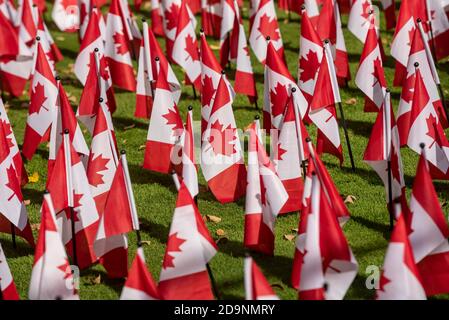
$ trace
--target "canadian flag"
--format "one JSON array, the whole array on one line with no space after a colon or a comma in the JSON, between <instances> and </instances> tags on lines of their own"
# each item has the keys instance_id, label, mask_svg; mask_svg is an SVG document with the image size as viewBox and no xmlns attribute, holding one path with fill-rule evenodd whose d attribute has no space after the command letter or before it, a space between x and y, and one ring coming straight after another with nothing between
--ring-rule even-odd
<instances>
[{"instance_id":1,"label":"canadian flag","mask_svg":"<svg viewBox=\"0 0 449 320\"><path fill-rule=\"evenodd\" d=\"M264 75L264 105L263 109L264 119L264 129L268 131L272 129L279 129L287 105L293 88L297 91L294 107L299 111L301 119L303 118L307 110L307 101L299 90L298 86L290 74L287 67L280 54L276 50L271 41L270 41L267 47L266 59Z\"/></svg>"},{"instance_id":2,"label":"canadian flag","mask_svg":"<svg viewBox=\"0 0 449 320\"><path fill-rule=\"evenodd\" d=\"M135 91L136 87L136 82L135 80L131 54L132 46L131 39L128 32L129 27L128 22L125 18L123 6L121 0L112 0L106 22L105 49L105 56L107 58L113 83L123 89L130 91Z\"/></svg>"},{"instance_id":3,"label":"canadian flag","mask_svg":"<svg viewBox=\"0 0 449 320\"><path fill-rule=\"evenodd\" d=\"M391 45L391 54L396 60L396 67L394 81L394 86L401 86L405 80L407 75L407 67L413 40L413 34L416 29L415 21L420 18L423 21L427 21L426 1L422 0L411 0L409 1L402 1L401 4L397 23L393 39Z\"/></svg>"},{"instance_id":4,"label":"canadian flag","mask_svg":"<svg viewBox=\"0 0 449 320\"><path fill-rule=\"evenodd\" d=\"M449 48L447 44L449 40L449 19L447 5L446 8L442 0L426 0L427 9L427 13L429 18L432 29L435 52L437 60L441 60L449 55ZM429 43L432 43L431 34L428 35Z\"/></svg>"},{"instance_id":5,"label":"canadian flag","mask_svg":"<svg viewBox=\"0 0 449 320\"><path fill-rule=\"evenodd\" d=\"M200 52L201 72L201 114L202 118L201 125L201 132L203 133L206 129L207 125L213 105L218 85L223 74L224 80L233 99L235 95L233 88L225 76L222 69L213 52L208 45L205 34L201 33L201 48Z\"/></svg>"},{"instance_id":6,"label":"canadian flag","mask_svg":"<svg viewBox=\"0 0 449 320\"><path fill-rule=\"evenodd\" d=\"M184 130L183 123L169 85L167 81L166 69L160 67L157 79L153 106L149 124L143 168L163 173L170 173L176 164L180 164L180 158L178 157L176 148L180 147L179 143Z\"/></svg>"},{"instance_id":7,"label":"canadian flag","mask_svg":"<svg viewBox=\"0 0 449 320\"><path fill-rule=\"evenodd\" d=\"M163 23L162 10L160 0L151 0L151 13L150 11L151 19L151 27L152 31L155 35L162 36L164 35Z\"/></svg>"},{"instance_id":8,"label":"canadian flag","mask_svg":"<svg viewBox=\"0 0 449 320\"><path fill-rule=\"evenodd\" d=\"M331 45L331 49L333 60L335 64L336 73L339 81L347 82L351 77L349 67L349 61L342 29L339 7L337 0L323 0L323 5L317 23L317 32L322 40L329 40Z\"/></svg>"},{"instance_id":9,"label":"canadian flag","mask_svg":"<svg viewBox=\"0 0 449 320\"><path fill-rule=\"evenodd\" d=\"M280 300L277 296L273 291L270 285L260 269L251 257L247 256L244 261L244 280L245 292L246 300Z\"/></svg>"},{"instance_id":10,"label":"canadian flag","mask_svg":"<svg viewBox=\"0 0 449 320\"><path fill-rule=\"evenodd\" d=\"M249 128L248 166L247 185L245 207L245 221L244 244L247 248L269 255L274 255L275 236L274 232L275 220L280 211L288 200L288 194L282 182L279 178L273 165L266 153L261 134L258 119Z\"/></svg>"},{"instance_id":11,"label":"canadian flag","mask_svg":"<svg viewBox=\"0 0 449 320\"><path fill-rule=\"evenodd\" d=\"M220 27L222 19L223 6L220 0L201 0L201 25L206 35L210 36L214 36L216 38L220 38Z\"/></svg>"},{"instance_id":12,"label":"canadian flag","mask_svg":"<svg viewBox=\"0 0 449 320\"><path fill-rule=\"evenodd\" d=\"M97 52L94 48L94 52L90 55L89 71L84 88L82 92L76 115L79 120L86 126L90 133L94 131L95 118L99 108L101 107L106 116L110 130L113 130L112 118L111 115L116 109L116 105L112 83L109 71L108 63L104 55L102 55L100 48Z\"/></svg>"},{"instance_id":13,"label":"canadian flag","mask_svg":"<svg viewBox=\"0 0 449 320\"><path fill-rule=\"evenodd\" d=\"M380 287L377 291L376 298L379 300L426 300L426 294L422 283L422 279L415 261L413 250L407 233L407 227L404 215L401 212L401 207L398 202L395 206L396 214L398 218L391 235L390 242L385 257L382 273L379 282Z\"/></svg>"},{"instance_id":14,"label":"canadian flag","mask_svg":"<svg viewBox=\"0 0 449 320\"><path fill-rule=\"evenodd\" d=\"M107 33L105 32L106 28L106 24L104 19L103 14L99 13L97 6L101 7L100 0L79 0L80 20L80 24L79 37L82 42L85 35L89 22L92 11L96 11L98 15L99 22L99 26L101 31L101 35L103 36Z\"/></svg>"},{"instance_id":15,"label":"canadian flag","mask_svg":"<svg viewBox=\"0 0 449 320\"><path fill-rule=\"evenodd\" d=\"M41 221L35 254L28 295L29 299L34 300L77 300L79 299L71 269L61 238L56 221L55 212L50 194L46 192L41 211Z\"/></svg>"},{"instance_id":16,"label":"canadian flag","mask_svg":"<svg viewBox=\"0 0 449 320\"><path fill-rule=\"evenodd\" d=\"M0 10L8 21L14 24L16 21L17 13L18 11L16 7L14 2L11 0L7 0L0 4Z\"/></svg>"},{"instance_id":17,"label":"canadian flag","mask_svg":"<svg viewBox=\"0 0 449 320\"><path fill-rule=\"evenodd\" d=\"M37 37L39 37L42 47L48 58L48 60L52 68L54 74L56 74L55 69L55 64L60 61L63 60L63 56L59 49L55 43L47 27L43 18L42 14L37 11L37 8L35 8L35 13L38 17L37 22Z\"/></svg>"},{"instance_id":18,"label":"canadian flag","mask_svg":"<svg viewBox=\"0 0 449 320\"><path fill-rule=\"evenodd\" d=\"M50 128L50 138L49 136L50 143L49 148L48 175L51 176L51 174L55 159L60 146L63 142L64 130L69 130L70 140L75 150L83 163L86 163L89 155L89 148L88 148L82 132L64 89L59 79L57 80L58 92L58 98L56 102L57 111Z\"/></svg>"},{"instance_id":19,"label":"canadian flag","mask_svg":"<svg viewBox=\"0 0 449 320\"><path fill-rule=\"evenodd\" d=\"M4 105L2 100L0 98L0 120L2 124L10 154L21 186L25 185L28 181L28 177L18 145L17 141L16 139Z\"/></svg>"},{"instance_id":20,"label":"canadian flag","mask_svg":"<svg viewBox=\"0 0 449 320\"><path fill-rule=\"evenodd\" d=\"M386 89L387 86L383 66L381 50L379 46L378 33L373 24L369 29L365 40L364 41L364 47L355 79L355 82L358 88L366 95L365 104L365 112L378 112L383 103Z\"/></svg>"},{"instance_id":21,"label":"canadian flag","mask_svg":"<svg viewBox=\"0 0 449 320\"><path fill-rule=\"evenodd\" d=\"M11 273L8 264L3 250L0 243L0 296L1 300L21 300L18 293Z\"/></svg>"},{"instance_id":22,"label":"canadian flag","mask_svg":"<svg viewBox=\"0 0 449 320\"><path fill-rule=\"evenodd\" d=\"M66 246L69 255L73 258L72 223L74 224L76 243L76 251L77 263L80 269L83 269L90 266L96 259L94 252L93 245L95 238L97 222L99 218L98 212L91 191L85 169L70 140L69 133L65 132L63 142L60 147L57 154L53 170L47 181L47 188L52 195L57 220L58 228L60 234L63 242Z\"/></svg>"},{"instance_id":23,"label":"canadian flag","mask_svg":"<svg viewBox=\"0 0 449 320\"><path fill-rule=\"evenodd\" d=\"M368 32L371 28L375 27L378 29L376 25L374 8L371 0L354 0L351 9L349 16L348 24L348 28L363 44L367 36Z\"/></svg>"},{"instance_id":24,"label":"canadian flag","mask_svg":"<svg viewBox=\"0 0 449 320\"><path fill-rule=\"evenodd\" d=\"M183 68L189 81L194 85L196 89L201 90L201 66L199 54L198 44L195 32L195 26L191 19L191 14L186 3L182 2L177 18L177 24L176 35L173 46L172 57L173 61L175 62Z\"/></svg>"},{"instance_id":25,"label":"canadian flag","mask_svg":"<svg viewBox=\"0 0 449 320\"><path fill-rule=\"evenodd\" d=\"M385 96L384 102L378 114L372 130L370 138L364 154L363 160L374 169L381 179L385 187L387 203L389 203L389 197L390 193L389 186L389 179L391 179L391 200L399 199L405 202L405 182L403 172L403 168L400 149L399 135L394 116L390 99L390 92L388 91ZM391 177L387 176L390 174L388 170L388 162L390 162ZM389 213L393 215L394 211Z\"/></svg>"},{"instance_id":26,"label":"canadian flag","mask_svg":"<svg viewBox=\"0 0 449 320\"><path fill-rule=\"evenodd\" d=\"M17 17L19 23L17 23L18 29L18 35L21 40L26 44L31 44L33 41L37 33L37 18L33 11L33 0L22 0L19 7L19 11Z\"/></svg>"},{"instance_id":27,"label":"canadian flag","mask_svg":"<svg viewBox=\"0 0 449 320\"><path fill-rule=\"evenodd\" d=\"M57 113L58 87L46 55L40 43L37 41L36 50L36 54L34 72L31 84L31 96L23 145L22 152L27 159L31 159L40 143L48 140L49 131L52 123Z\"/></svg>"},{"instance_id":28,"label":"canadian flag","mask_svg":"<svg viewBox=\"0 0 449 320\"><path fill-rule=\"evenodd\" d=\"M320 12L320 5L321 5L323 1L321 0L303 0L303 4L310 20L315 27L317 24Z\"/></svg>"},{"instance_id":29,"label":"canadian flag","mask_svg":"<svg viewBox=\"0 0 449 320\"><path fill-rule=\"evenodd\" d=\"M168 59L172 59L173 47L177 32L177 27L179 19L179 13L182 1L180 0L161 0L161 4L163 16L163 27L165 36L166 44L166 51Z\"/></svg>"},{"instance_id":30,"label":"canadian flag","mask_svg":"<svg viewBox=\"0 0 449 320\"><path fill-rule=\"evenodd\" d=\"M309 11L304 10L302 13L301 24L300 45L298 67L298 85L307 101L309 106L314 94L317 77L323 55L323 47L322 42L312 22L312 20L309 16ZM308 109L304 119L310 121L308 118Z\"/></svg>"},{"instance_id":31,"label":"canadian flag","mask_svg":"<svg viewBox=\"0 0 449 320\"><path fill-rule=\"evenodd\" d=\"M52 14L52 18L56 25L61 31L66 32L77 32L79 28L80 22L80 16L78 4L78 0L55 0L53 6Z\"/></svg>"},{"instance_id":32,"label":"canadian flag","mask_svg":"<svg viewBox=\"0 0 449 320\"><path fill-rule=\"evenodd\" d=\"M425 88L443 126L445 129L448 125L443 105L439 95L435 79L436 80L438 76L435 68L432 68L433 64L433 58L426 53L425 45L422 34L418 26L413 33L412 43L407 65L407 74L403 84L401 96L399 104L397 119L398 127L402 146L406 145L410 126L412 105L416 80L416 75L417 65L424 81L423 81ZM431 71L435 69L435 74Z\"/></svg>"},{"instance_id":33,"label":"canadian flag","mask_svg":"<svg viewBox=\"0 0 449 320\"><path fill-rule=\"evenodd\" d=\"M145 258L143 248L139 247L137 250L136 255L130 269L128 273L128 277L125 283L121 293L120 300L159 300L160 297L157 286L151 274L148 270L145 262Z\"/></svg>"},{"instance_id":34,"label":"canadian flag","mask_svg":"<svg viewBox=\"0 0 449 320\"><path fill-rule=\"evenodd\" d=\"M430 98L425 86L423 78L419 69L416 72L416 77L409 123L407 141L407 145L418 154L422 152L420 146L423 142L426 147L426 157L430 164L432 177L436 179L448 179L449 161L449 143L445 134L438 114Z\"/></svg>"},{"instance_id":35,"label":"canadian flag","mask_svg":"<svg viewBox=\"0 0 449 320\"><path fill-rule=\"evenodd\" d=\"M358 266L337 219L320 181L317 175L312 173L310 208L306 217L306 226L302 264L298 266L300 269L299 292L299 299L306 300L339 300L343 299L349 287L357 274Z\"/></svg>"},{"instance_id":36,"label":"canadian flag","mask_svg":"<svg viewBox=\"0 0 449 320\"><path fill-rule=\"evenodd\" d=\"M197 196L198 192L198 169L196 164L195 151L195 146L193 120L193 113L192 108L193 107L189 106L189 110L187 114L183 139L182 156L182 179L184 183L189 191L192 197Z\"/></svg>"},{"instance_id":37,"label":"canadian flag","mask_svg":"<svg viewBox=\"0 0 449 320\"><path fill-rule=\"evenodd\" d=\"M254 21L252 25L249 40L252 49L258 60L264 64L267 57L267 50L268 42L272 44L275 50L278 51L283 60L285 61L283 44L278 23L273 0L260 0L257 5L257 10L254 17Z\"/></svg>"},{"instance_id":38,"label":"canadian flag","mask_svg":"<svg viewBox=\"0 0 449 320\"><path fill-rule=\"evenodd\" d=\"M137 76L136 97L136 105L135 116L141 118L149 118L152 112L153 98L155 85L158 75L158 67L164 68L168 83L173 94L176 103L178 103L181 93L181 86L165 56L157 40L152 31L148 28L148 24L145 20L143 23L143 35L140 47Z\"/></svg>"},{"instance_id":39,"label":"canadian flag","mask_svg":"<svg viewBox=\"0 0 449 320\"><path fill-rule=\"evenodd\" d=\"M213 296L206 266L216 253L218 249L207 228L188 190L185 185L181 183L177 201L171 225L158 286L161 298L165 300L204 300L213 299Z\"/></svg>"},{"instance_id":40,"label":"canadian flag","mask_svg":"<svg viewBox=\"0 0 449 320\"><path fill-rule=\"evenodd\" d=\"M408 227L408 234L413 253L426 294L428 296L449 292L448 280L449 276L449 246L447 238L449 237L449 228L434 188L425 156L425 153L423 149L418 165L413 187L410 203L410 212L404 211L404 217Z\"/></svg>"},{"instance_id":41,"label":"canadian flag","mask_svg":"<svg viewBox=\"0 0 449 320\"><path fill-rule=\"evenodd\" d=\"M395 28L396 24L395 2L394 0L393 0L381 0L381 4L384 11L385 18L386 24L387 29L391 29Z\"/></svg>"},{"instance_id":42,"label":"canadian flag","mask_svg":"<svg viewBox=\"0 0 449 320\"><path fill-rule=\"evenodd\" d=\"M2 112L0 124L0 192L5 198L0 203L0 232L9 233L15 232L15 234L22 237L34 248L34 240L29 221L21 189L21 182L23 181L18 173L27 174L20 167L16 167L18 164L14 156L13 136L10 127L9 122L4 121Z\"/></svg>"},{"instance_id":43,"label":"canadian flag","mask_svg":"<svg viewBox=\"0 0 449 320\"><path fill-rule=\"evenodd\" d=\"M233 100L223 74L218 85L210 115L206 129L202 135L201 162L202 171L210 189L218 201L222 203L232 202L244 195L246 186L246 169L244 164L244 160L232 107Z\"/></svg>"},{"instance_id":44,"label":"canadian flag","mask_svg":"<svg viewBox=\"0 0 449 320\"><path fill-rule=\"evenodd\" d=\"M234 85L234 89L236 93L244 94L248 96L250 102L252 103L257 100L257 92L248 48L247 41L242 19L239 11L239 7L236 0L225 0L223 4L223 17L221 26L220 47L220 63L223 69L229 60L236 62L236 68Z\"/></svg>"},{"instance_id":45,"label":"canadian flag","mask_svg":"<svg viewBox=\"0 0 449 320\"><path fill-rule=\"evenodd\" d=\"M334 67L330 51L329 44L325 44L324 51L320 67L315 86L315 91L311 102L308 116L318 129L317 142L317 149L319 156L323 153L328 153L337 157L342 165L343 161L343 156L341 143L336 113L335 104L341 102L341 100L336 73Z\"/></svg>"},{"instance_id":46,"label":"canadian flag","mask_svg":"<svg viewBox=\"0 0 449 320\"><path fill-rule=\"evenodd\" d=\"M101 56L105 55L104 54L104 42L99 23L99 16L100 14L95 7L90 14L89 21L86 28L85 33L80 46L79 53L75 61L74 68L74 72L79 81L85 86L87 78L89 72L89 68L91 60L91 56L95 49L101 50Z\"/></svg>"}]
</instances>

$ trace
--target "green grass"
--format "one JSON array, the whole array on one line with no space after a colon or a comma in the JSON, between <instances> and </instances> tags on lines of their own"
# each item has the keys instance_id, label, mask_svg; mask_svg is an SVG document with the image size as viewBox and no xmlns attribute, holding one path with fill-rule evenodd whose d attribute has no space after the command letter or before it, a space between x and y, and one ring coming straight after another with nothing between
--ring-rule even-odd
<instances>
[{"instance_id":1,"label":"green grass","mask_svg":"<svg viewBox=\"0 0 449 320\"><path fill-rule=\"evenodd\" d=\"M325 155L323 159L341 194L356 196L356 202L347 205L353 218L343 227L359 265L359 273L347 294L347 299L372 299L375 291L366 289L365 284L366 277L365 270L368 265L382 265L389 237L389 221L386 208L384 187L375 172L362 162L362 158L376 115L363 113L363 96L351 80L349 87L341 90L343 102L353 97L358 101L354 106L343 103L357 169L355 173L350 170L347 149L341 132L345 161L344 166L340 168L335 158ZM145 143L148 123L134 118L135 94L116 90L117 110L113 117L119 148L126 149L139 217L142 227L142 238L150 243L144 247L148 266L154 277L158 279L176 198L176 193L171 177L141 169L145 150L138 148ZM212 214L223 218L219 224L206 223L213 237L217 238L216 229L223 229L229 241L219 243L219 254L210 262L222 297L226 299L244 299L243 264L244 250L243 245L244 199L234 203L221 205L206 191L204 178L200 179L199 211L203 214ZM278 218L276 229L276 248L274 257L270 257L254 254L256 260L276 292L283 299L296 299L297 294L290 286L290 277L295 243L284 239L284 234L292 234L298 223L297 213ZM79 99L82 88L70 68L79 50L77 34L66 34L58 31L47 13L47 23L65 59L56 66L62 78L66 91ZM2 234L0 238L21 297L26 299L33 259L33 252L22 240L18 240L18 248L14 250L9 236ZM104 269L98 265L82 272L80 294L82 299L117 299L124 282L107 279ZM32 202L28 207L31 223L39 223L39 211L46 179L48 150L43 144L33 159L26 164L28 173L39 172L40 182L27 184L24 189L24 197ZM294 13L290 22L284 23L287 15L280 11L278 15L289 71L296 77L299 39L300 18ZM5 99L10 106L8 114L13 125L15 134L20 144L23 140L27 112L26 103L29 97L25 96L20 99ZM238 95L234 102L234 111L239 129L246 127L258 112L248 101L246 97ZM354 78L363 46L346 28L347 16L343 16L344 32L350 60L351 73ZM194 120L200 120L200 102L193 99L191 87L184 87L179 107L184 119L189 104L194 105ZM410 150L402 149L407 188L411 187L418 157ZM256 75L259 98L263 96L263 67L252 55L253 67ZM445 61L438 66L443 86L449 87L449 63ZM448 183L437 181L435 185L442 203L448 197ZM388 84L393 82L394 60L388 56L385 67ZM134 234L130 234L129 261L134 257L136 240ZM387 55L393 32L382 32ZM397 87L392 92L393 102L396 108L400 92ZM183 80L183 74L179 67L173 66L179 80ZM247 28L248 5L246 1L243 14ZM149 18L148 7L142 13ZM136 124L132 129L124 130L130 124ZM309 132L315 134L315 128L309 126ZM100 274L101 282L97 285L95 280ZM233 79L233 72L229 72L229 77ZM210 39L211 44L218 43ZM258 105L262 105L262 97Z\"/></svg>"}]
</instances>

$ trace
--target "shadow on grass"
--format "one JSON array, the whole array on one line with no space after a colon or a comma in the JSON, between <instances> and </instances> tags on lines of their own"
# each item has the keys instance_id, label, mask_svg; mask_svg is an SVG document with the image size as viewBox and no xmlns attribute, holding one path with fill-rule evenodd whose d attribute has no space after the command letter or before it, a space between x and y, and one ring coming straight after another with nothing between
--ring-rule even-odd
<instances>
[{"instance_id":1,"label":"shadow on grass","mask_svg":"<svg viewBox=\"0 0 449 320\"><path fill-rule=\"evenodd\" d=\"M22 238L18 236L16 236L16 248L13 247L13 245L11 235L3 234L2 233L1 245L2 243L2 248L7 258L17 258L25 256L34 255L34 249L30 247L30 245Z\"/></svg>"},{"instance_id":2,"label":"shadow on grass","mask_svg":"<svg viewBox=\"0 0 449 320\"><path fill-rule=\"evenodd\" d=\"M100 276L101 282L103 284L113 289L119 296L121 293L125 282L125 278L116 279L108 278L106 271L102 270L97 269L99 268L92 269L94 268L89 268L81 271L81 275L83 279L90 278L94 279ZM91 284L87 283L86 285L89 286L95 286L95 284Z\"/></svg>"},{"instance_id":3,"label":"shadow on grass","mask_svg":"<svg viewBox=\"0 0 449 320\"><path fill-rule=\"evenodd\" d=\"M140 226L141 230L149 235L153 238L157 239L160 243L166 243L169 233L169 226L164 225L151 221L144 217L140 217Z\"/></svg>"},{"instance_id":4,"label":"shadow on grass","mask_svg":"<svg viewBox=\"0 0 449 320\"><path fill-rule=\"evenodd\" d=\"M389 240L390 238L390 233L391 233L389 224L382 223L370 220L363 217L357 216L351 216L351 220L369 229L376 231L382 235L384 239ZM377 247L371 247L365 248L356 251L360 254L361 254L375 250L380 249ZM388 214L386 208L385 211L386 219Z\"/></svg>"},{"instance_id":5,"label":"shadow on grass","mask_svg":"<svg viewBox=\"0 0 449 320\"><path fill-rule=\"evenodd\" d=\"M142 129L144 130L148 130L148 124L143 122L143 121L138 120L134 117L129 118L113 116L113 121L115 129L120 131L124 131L124 128L129 126L134 125L134 128Z\"/></svg>"}]
</instances>

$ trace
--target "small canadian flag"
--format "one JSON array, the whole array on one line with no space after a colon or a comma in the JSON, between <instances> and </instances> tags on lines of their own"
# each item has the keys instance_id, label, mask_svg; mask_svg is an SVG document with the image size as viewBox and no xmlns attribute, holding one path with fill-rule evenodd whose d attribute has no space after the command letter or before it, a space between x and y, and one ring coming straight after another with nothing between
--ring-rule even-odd
<instances>
[{"instance_id":1,"label":"small canadian flag","mask_svg":"<svg viewBox=\"0 0 449 320\"><path fill-rule=\"evenodd\" d=\"M0 300L19 300L19 296L9 267L3 250L0 243Z\"/></svg>"},{"instance_id":2,"label":"small canadian flag","mask_svg":"<svg viewBox=\"0 0 449 320\"><path fill-rule=\"evenodd\" d=\"M258 266L257 265L252 258L248 256L244 261L244 280L245 292L246 300L279 300L278 296L274 293L270 285Z\"/></svg>"}]
</instances>

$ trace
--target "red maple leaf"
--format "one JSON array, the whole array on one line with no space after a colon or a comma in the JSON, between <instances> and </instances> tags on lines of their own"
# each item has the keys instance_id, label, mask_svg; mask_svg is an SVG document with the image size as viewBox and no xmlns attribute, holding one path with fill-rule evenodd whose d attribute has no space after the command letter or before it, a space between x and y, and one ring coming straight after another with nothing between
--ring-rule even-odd
<instances>
[{"instance_id":1,"label":"red maple leaf","mask_svg":"<svg viewBox=\"0 0 449 320\"><path fill-rule=\"evenodd\" d=\"M4 129L5 136L8 144L9 149L10 148L14 147L14 145L12 141L12 135L11 137L12 131L10 123L6 122L6 120L2 120L2 124Z\"/></svg>"},{"instance_id":2,"label":"red maple leaf","mask_svg":"<svg viewBox=\"0 0 449 320\"><path fill-rule=\"evenodd\" d=\"M31 97L29 109L30 115L34 113L39 113L41 109L42 108L43 108L48 111L49 111L44 105L44 104L47 99L45 95L45 90L43 85L39 82L38 82L36 86L33 89Z\"/></svg>"},{"instance_id":3,"label":"red maple leaf","mask_svg":"<svg viewBox=\"0 0 449 320\"><path fill-rule=\"evenodd\" d=\"M89 184L94 186L96 187L99 185L104 184L104 182L103 178L104 174L100 173L101 172L107 170L106 164L110 161L110 159L104 158L103 159L102 154L101 154L96 157L96 158L91 160L89 163L89 173L88 178Z\"/></svg>"},{"instance_id":4,"label":"red maple leaf","mask_svg":"<svg viewBox=\"0 0 449 320\"><path fill-rule=\"evenodd\" d=\"M129 50L129 49L127 45L127 40L124 34L115 32L113 36L114 43L116 47L117 53L118 54L122 55L126 54Z\"/></svg>"},{"instance_id":5,"label":"red maple leaf","mask_svg":"<svg viewBox=\"0 0 449 320\"><path fill-rule=\"evenodd\" d=\"M106 81L108 81L110 77L108 64L105 56L103 55L100 60L100 74L102 78Z\"/></svg>"},{"instance_id":6,"label":"red maple leaf","mask_svg":"<svg viewBox=\"0 0 449 320\"><path fill-rule=\"evenodd\" d=\"M426 121L428 132L425 134L430 137L434 140L429 146L430 149L432 147L434 143L437 143L438 147L442 148L443 146L445 147L449 147L449 143L446 138L443 130L441 126L442 125L438 125L437 118L431 114L430 114L428 119L427 117Z\"/></svg>"},{"instance_id":7,"label":"red maple leaf","mask_svg":"<svg viewBox=\"0 0 449 320\"><path fill-rule=\"evenodd\" d=\"M412 102L414 95L414 87L416 76L416 74L415 73L406 78L406 79L403 86L405 89L402 93L401 98L405 101L410 104Z\"/></svg>"},{"instance_id":8,"label":"red maple leaf","mask_svg":"<svg viewBox=\"0 0 449 320\"><path fill-rule=\"evenodd\" d=\"M78 4L76 0L75 1L73 0L62 0L61 3L61 4L65 11L70 12L71 7L78 6Z\"/></svg>"},{"instance_id":9,"label":"red maple leaf","mask_svg":"<svg viewBox=\"0 0 449 320\"><path fill-rule=\"evenodd\" d=\"M216 91L213 84L212 78L206 75L205 76L202 85L203 85L202 92L201 91L202 97L202 102L203 106L207 105L210 106L211 101Z\"/></svg>"},{"instance_id":10,"label":"red maple leaf","mask_svg":"<svg viewBox=\"0 0 449 320\"><path fill-rule=\"evenodd\" d=\"M280 37L278 25L277 20L273 17L274 18L270 18L266 13L261 17L258 29L258 30L264 37L265 38L270 37L270 40L276 41L280 39Z\"/></svg>"},{"instance_id":11,"label":"red maple leaf","mask_svg":"<svg viewBox=\"0 0 449 320\"><path fill-rule=\"evenodd\" d=\"M195 61L199 61L199 57L198 44L197 40L192 37L191 35L187 35L186 39L185 37L185 41L186 45L185 50L189 55L193 62Z\"/></svg>"},{"instance_id":12,"label":"red maple leaf","mask_svg":"<svg viewBox=\"0 0 449 320\"><path fill-rule=\"evenodd\" d=\"M78 214L79 210L76 210L77 208L81 206L80 199L85 195L81 194L76 194L75 192L73 200L74 202L73 208L74 218L74 220L75 222L80 221ZM69 220L71 219L71 212L69 208L68 207L65 211L65 213L68 221Z\"/></svg>"},{"instance_id":13,"label":"red maple leaf","mask_svg":"<svg viewBox=\"0 0 449 320\"><path fill-rule=\"evenodd\" d=\"M164 14L166 22L166 26L167 30L170 30L177 27L177 19L179 11L179 7L177 4L173 3L172 3L169 9L164 12Z\"/></svg>"},{"instance_id":14,"label":"red maple leaf","mask_svg":"<svg viewBox=\"0 0 449 320\"><path fill-rule=\"evenodd\" d=\"M379 290L385 292L385 286L392 281L386 277L384 272L383 271L379 280Z\"/></svg>"},{"instance_id":15,"label":"red maple leaf","mask_svg":"<svg viewBox=\"0 0 449 320\"><path fill-rule=\"evenodd\" d=\"M283 154L284 154L288 151L282 148L280 143L278 143L277 146L276 160L283 160L282 158Z\"/></svg>"},{"instance_id":16,"label":"red maple leaf","mask_svg":"<svg viewBox=\"0 0 449 320\"><path fill-rule=\"evenodd\" d=\"M361 16L365 19L368 20L370 16L370 13L372 10L371 4L367 1L365 0L362 5L362 12Z\"/></svg>"},{"instance_id":17,"label":"red maple leaf","mask_svg":"<svg viewBox=\"0 0 449 320\"><path fill-rule=\"evenodd\" d=\"M86 5L83 1L83 3L81 3L80 8L80 18L85 19L86 19L87 15L87 10Z\"/></svg>"},{"instance_id":18,"label":"red maple leaf","mask_svg":"<svg viewBox=\"0 0 449 320\"><path fill-rule=\"evenodd\" d=\"M391 164L391 170L393 179L400 183L401 182L399 162L398 152L392 146L391 153L391 160L390 158Z\"/></svg>"},{"instance_id":19,"label":"red maple leaf","mask_svg":"<svg viewBox=\"0 0 449 320\"><path fill-rule=\"evenodd\" d=\"M183 128L183 123L181 118L178 112L176 105L173 106L174 110L170 109L168 113L164 114L163 116L167 121L167 125L173 126L172 129L174 131L174 135L179 137L182 133L184 126Z\"/></svg>"},{"instance_id":20,"label":"red maple leaf","mask_svg":"<svg viewBox=\"0 0 449 320\"><path fill-rule=\"evenodd\" d=\"M374 86L373 87L377 85L378 82L381 87L386 87L386 81L385 76L383 72L383 68L382 63L379 57L377 57L373 62L373 70L372 74L375 79L372 86Z\"/></svg>"},{"instance_id":21,"label":"red maple leaf","mask_svg":"<svg viewBox=\"0 0 449 320\"><path fill-rule=\"evenodd\" d=\"M173 262L174 258L174 256L170 255L169 252L180 252L182 251L180 247L187 240L180 238L177 237L177 232L171 235L170 234L167 244L166 250L163 261L163 268L166 269L169 267L173 268L174 267L175 267Z\"/></svg>"},{"instance_id":22,"label":"red maple leaf","mask_svg":"<svg viewBox=\"0 0 449 320\"><path fill-rule=\"evenodd\" d=\"M305 57L301 57L300 60L301 72L300 77L300 81L304 82L315 79L316 74L319 70L320 64L317 53L315 51L309 50Z\"/></svg>"},{"instance_id":23,"label":"red maple leaf","mask_svg":"<svg viewBox=\"0 0 449 320\"><path fill-rule=\"evenodd\" d=\"M411 47L411 44L413 40L415 32L415 27L411 27L413 28L408 31L409 40L410 41L406 44Z\"/></svg>"},{"instance_id":24,"label":"red maple leaf","mask_svg":"<svg viewBox=\"0 0 449 320\"><path fill-rule=\"evenodd\" d=\"M20 202L21 201L23 200L23 197L21 192L19 180L16 173L15 169L11 164L7 170L7 174L8 182L5 187L7 187L13 191L13 193L7 200L7 201L11 201L11 199L16 195Z\"/></svg>"},{"instance_id":25,"label":"red maple leaf","mask_svg":"<svg viewBox=\"0 0 449 320\"><path fill-rule=\"evenodd\" d=\"M275 117L284 113L285 108L288 102L289 97L286 86L281 84L279 81L275 86L274 91L270 90L270 98L272 106L272 108L271 112L273 117Z\"/></svg>"},{"instance_id":26,"label":"red maple leaf","mask_svg":"<svg viewBox=\"0 0 449 320\"><path fill-rule=\"evenodd\" d=\"M209 140L215 154L221 154L227 156L229 156L236 153L235 145L232 143L235 139L236 129L231 127L230 123L225 129L218 119L211 126L211 132Z\"/></svg>"},{"instance_id":27,"label":"red maple leaf","mask_svg":"<svg viewBox=\"0 0 449 320\"><path fill-rule=\"evenodd\" d=\"M66 279L68 278L72 275L72 271L69 263L67 258L66 257L64 264L61 265L57 267L60 270L64 273L64 278L62 279Z\"/></svg>"}]
</instances>

